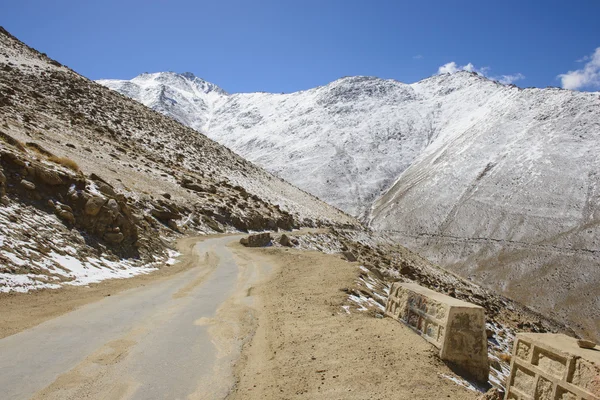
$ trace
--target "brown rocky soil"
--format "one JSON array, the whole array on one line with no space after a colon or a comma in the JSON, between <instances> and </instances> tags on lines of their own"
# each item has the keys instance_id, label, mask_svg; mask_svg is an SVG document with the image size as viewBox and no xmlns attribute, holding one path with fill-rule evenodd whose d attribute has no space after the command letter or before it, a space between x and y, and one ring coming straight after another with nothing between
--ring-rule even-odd
<instances>
[{"instance_id":1,"label":"brown rocky soil","mask_svg":"<svg viewBox=\"0 0 600 400\"><path fill-rule=\"evenodd\" d=\"M241 360L236 367L238 382L229 399L377 399L400 398L429 399L437 398L476 399L478 394L455 384L440 374L453 375L452 371L437 358L435 349L407 327L388 318L378 319L367 313L347 313L341 308L347 301L347 294L343 289L353 286L359 273L358 264L347 262L333 255L286 249L257 249L240 253L240 257L263 258L274 267L272 278L252 289L257 327L254 335L243 351Z\"/></svg>"}]
</instances>

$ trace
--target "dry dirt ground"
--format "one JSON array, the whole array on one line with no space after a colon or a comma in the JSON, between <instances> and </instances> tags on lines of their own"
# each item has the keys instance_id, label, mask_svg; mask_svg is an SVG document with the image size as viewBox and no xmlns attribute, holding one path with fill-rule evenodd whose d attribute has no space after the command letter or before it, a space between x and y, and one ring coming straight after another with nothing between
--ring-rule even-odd
<instances>
[{"instance_id":1,"label":"dry dirt ground","mask_svg":"<svg viewBox=\"0 0 600 400\"><path fill-rule=\"evenodd\" d=\"M234 399L376 399L476 399L478 394L458 386L440 374L454 375L436 356L434 348L406 327L388 318L378 319L361 312L346 313L341 307L347 300L347 295L342 289L352 286L358 275L358 264L344 261L335 256L314 252L270 248L238 251L239 264L263 257L274 269L269 279L252 289L254 319L248 319L256 326L254 335L243 348L241 358L235 369L237 383L229 398Z\"/></svg>"}]
</instances>

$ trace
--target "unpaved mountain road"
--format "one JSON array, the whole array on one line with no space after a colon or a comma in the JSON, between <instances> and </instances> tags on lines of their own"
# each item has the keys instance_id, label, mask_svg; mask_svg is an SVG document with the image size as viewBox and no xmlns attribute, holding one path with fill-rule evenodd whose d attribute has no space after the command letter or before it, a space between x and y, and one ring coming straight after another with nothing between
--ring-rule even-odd
<instances>
[{"instance_id":1,"label":"unpaved mountain road","mask_svg":"<svg viewBox=\"0 0 600 400\"><path fill-rule=\"evenodd\" d=\"M197 265L166 280L125 291L90 304L24 331L0 340L0 386L2 399L82 399L160 399L223 398L229 391L232 379L227 367L227 349L216 349L207 330L218 308L238 290L242 290L270 269L267 265L247 264L248 269L239 269L227 244L239 240L239 235L204 240L191 247L191 256ZM237 321L228 321L234 330Z\"/></svg>"}]
</instances>

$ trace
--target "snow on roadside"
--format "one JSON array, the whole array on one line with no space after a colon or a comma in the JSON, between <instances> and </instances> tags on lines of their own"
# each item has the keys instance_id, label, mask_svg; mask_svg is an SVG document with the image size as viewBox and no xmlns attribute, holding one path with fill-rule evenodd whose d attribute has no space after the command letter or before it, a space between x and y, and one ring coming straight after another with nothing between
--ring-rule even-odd
<instances>
[{"instance_id":1,"label":"snow on roadside","mask_svg":"<svg viewBox=\"0 0 600 400\"><path fill-rule=\"evenodd\" d=\"M35 208L12 202L9 206L0 207L0 293L17 292L25 293L31 290L46 289L56 289L66 285L83 286L109 279L122 279L149 273L156 270L162 265L174 265L179 253L170 249L166 258L157 257L150 263L143 263L138 259L120 259L115 256L98 256L97 250L87 245L78 230L68 230L56 216L45 213Z\"/></svg>"}]
</instances>

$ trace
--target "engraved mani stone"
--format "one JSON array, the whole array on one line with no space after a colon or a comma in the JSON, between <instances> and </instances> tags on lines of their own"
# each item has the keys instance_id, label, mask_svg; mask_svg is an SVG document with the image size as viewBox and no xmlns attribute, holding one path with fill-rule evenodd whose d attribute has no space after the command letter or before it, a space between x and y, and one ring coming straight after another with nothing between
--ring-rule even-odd
<instances>
[{"instance_id":1,"label":"engraved mani stone","mask_svg":"<svg viewBox=\"0 0 600 400\"><path fill-rule=\"evenodd\" d=\"M518 333L513 346L513 354L505 399L526 400L600 400L600 348L588 349L580 348L577 343L577 339L561 334L552 334Z\"/></svg>"},{"instance_id":2,"label":"engraved mani stone","mask_svg":"<svg viewBox=\"0 0 600 400\"><path fill-rule=\"evenodd\" d=\"M440 358L454 364L476 379L483 382L488 381L489 369L487 354L487 339L485 329L485 313L482 307L436 292L413 283L403 283L397 282L392 285L386 306L386 315L402 322L417 332L425 339L440 349Z\"/></svg>"}]
</instances>

